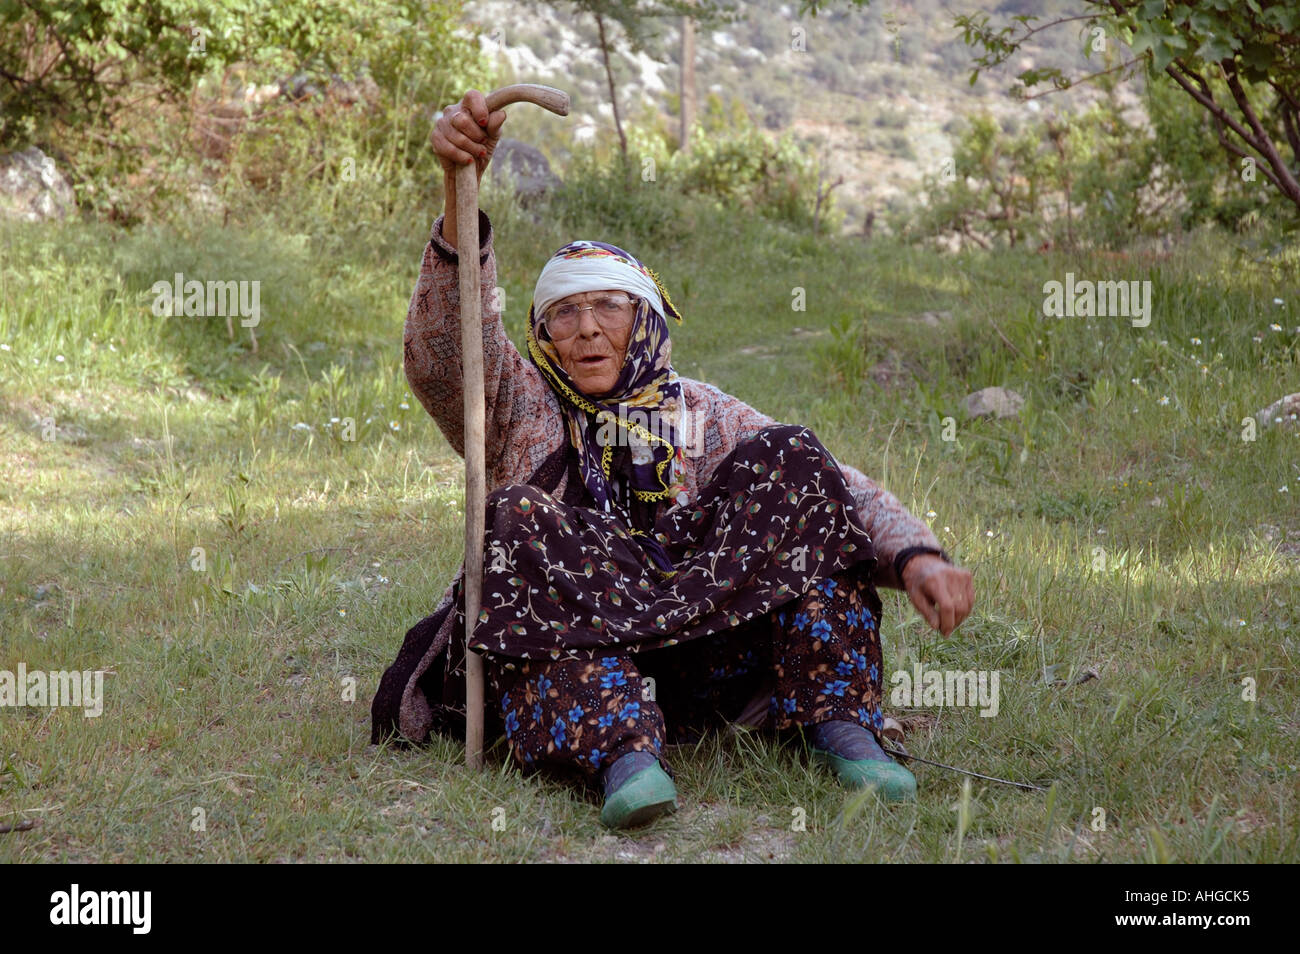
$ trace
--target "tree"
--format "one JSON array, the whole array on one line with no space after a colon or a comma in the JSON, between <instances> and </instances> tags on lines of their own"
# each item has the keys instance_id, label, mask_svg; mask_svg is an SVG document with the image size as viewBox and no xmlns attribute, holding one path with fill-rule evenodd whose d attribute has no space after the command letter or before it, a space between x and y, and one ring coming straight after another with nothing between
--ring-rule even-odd
<instances>
[{"instance_id":1,"label":"tree","mask_svg":"<svg viewBox=\"0 0 1300 954\"><path fill-rule=\"evenodd\" d=\"M1108 37L1122 39L1134 56L1107 70L1074 79L1053 68L1024 70L1018 77L1023 95L1035 96L1077 85L1105 74L1144 65L1152 82L1166 76L1211 116L1222 149L1242 162L1243 175L1257 171L1300 211L1300 180L1296 177L1300 156L1300 6L1292 0L1206 0L1196 3L1177 3L1170 0L1079 0L1079 12L1037 25L1037 16L1013 16L1016 26L992 27L985 13L958 16L955 21L968 45L981 51L970 78L973 83L981 70L1004 63L1038 32L1083 21L1103 47ZM1034 88L1049 82L1052 89L1033 93Z\"/></svg>"},{"instance_id":2,"label":"tree","mask_svg":"<svg viewBox=\"0 0 1300 954\"><path fill-rule=\"evenodd\" d=\"M655 21L670 17L688 18L696 22L721 22L739 15L725 0L548 0L556 7L562 4L573 7L577 12L589 14L596 22L601 56L622 156L627 159L627 140L623 129L612 62L612 54L619 30L634 52L643 52L648 42L655 34L653 28ZM689 70L693 77L694 65L692 60ZM683 77L688 68L683 61ZM684 110L687 96L682 95Z\"/></svg>"},{"instance_id":3,"label":"tree","mask_svg":"<svg viewBox=\"0 0 1300 954\"><path fill-rule=\"evenodd\" d=\"M681 20L680 106L680 116L679 149L684 152L690 152L690 132L695 120L696 106L695 44L694 19L689 15L682 15Z\"/></svg>"}]
</instances>

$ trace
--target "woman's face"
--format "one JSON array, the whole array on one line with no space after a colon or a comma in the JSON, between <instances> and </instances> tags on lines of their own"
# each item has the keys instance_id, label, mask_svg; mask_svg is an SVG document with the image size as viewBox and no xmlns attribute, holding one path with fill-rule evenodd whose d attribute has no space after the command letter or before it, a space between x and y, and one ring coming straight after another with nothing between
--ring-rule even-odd
<instances>
[{"instance_id":1,"label":"woman's face","mask_svg":"<svg viewBox=\"0 0 1300 954\"><path fill-rule=\"evenodd\" d=\"M623 328L614 327L607 331L596 319L594 309L587 308L580 312L580 322L576 332L564 339L552 340L559 354L561 366L580 390L588 396L600 398L607 395L615 385L622 369L633 324L630 320ZM554 305L570 303L585 305L607 296L630 295L625 290L612 289L574 294L558 301Z\"/></svg>"}]
</instances>

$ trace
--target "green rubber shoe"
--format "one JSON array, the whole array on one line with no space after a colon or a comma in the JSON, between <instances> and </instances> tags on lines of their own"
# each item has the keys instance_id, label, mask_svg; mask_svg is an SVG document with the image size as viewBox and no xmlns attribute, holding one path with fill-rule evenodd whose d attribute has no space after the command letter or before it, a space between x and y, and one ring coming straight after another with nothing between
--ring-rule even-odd
<instances>
[{"instance_id":1,"label":"green rubber shoe","mask_svg":"<svg viewBox=\"0 0 1300 954\"><path fill-rule=\"evenodd\" d=\"M885 802L908 802L916 800L917 784L914 775L905 767L895 762L869 759L857 760L848 760L826 751L810 747L811 759L814 763L824 765L833 770L841 784L849 788L859 789L873 787Z\"/></svg>"},{"instance_id":2,"label":"green rubber shoe","mask_svg":"<svg viewBox=\"0 0 1300 954\"><path fill-rule=\"evenodd\" d=\"M677 791L672 780L658 763L643 769L630 777L611 795L606 799L599 818L605 826L618 829L635 827L646 824L666 812L675 811Z\"/></svg>"}]
</instances>

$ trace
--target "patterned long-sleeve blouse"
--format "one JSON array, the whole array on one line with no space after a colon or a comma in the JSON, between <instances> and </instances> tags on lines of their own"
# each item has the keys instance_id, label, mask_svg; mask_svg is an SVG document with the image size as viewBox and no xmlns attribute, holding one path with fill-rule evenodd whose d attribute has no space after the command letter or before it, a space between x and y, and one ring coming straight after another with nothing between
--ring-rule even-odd
<instances>
[{"instance_id":1,"label":"patterned long-sleeve blouse","mask_svg":"<svg viewBox=\"0 0 1300 954\"><path fill-rule=\"evenodd\" d=\"M557 448L569 440L559 399L536 367L520 353L505 332L496 294L497 276L491 222L480 209L480 248L485 390L485 447L488 490L509 483L524 483ZM404 365L411 389L458 454L464 453L461 341L457 250L442 235L443 215L433 225L404 327ZM688 502L694 501L718 465L737 445L763 428L780 422L707 383L681 377L685 419L698 423L687 454L685 483ZM839 464L858 505L858 512L879 556L875 579L877 586L899 587L893 568L893 556L907 547L940 547L929 527L910 513L897 498L855 468ZM553 494L561 499L568 479L567 472Z\"/></svg>"}]
</instances>

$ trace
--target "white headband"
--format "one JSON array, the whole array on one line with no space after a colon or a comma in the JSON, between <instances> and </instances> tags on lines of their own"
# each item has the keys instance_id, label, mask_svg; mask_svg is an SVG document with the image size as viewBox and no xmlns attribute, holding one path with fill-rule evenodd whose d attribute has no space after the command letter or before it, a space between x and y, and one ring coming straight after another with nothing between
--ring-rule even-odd
<instances>
[{"instance_id":1,"label":"white headband","mask_svg":"<svg viewBox=\"0 0 1300 954\"><path fill-rule=\"evenodd\" d=\"M610 289L619 289L647 299L660 316L664 316L664 305L658 288L653 280L643 272L610 256L601 255L572 258L557 257L550 259L544 267L537 281L533 297L535 320L540 320L551 305L573 294Z\"/></svg>"}]
</instances>

